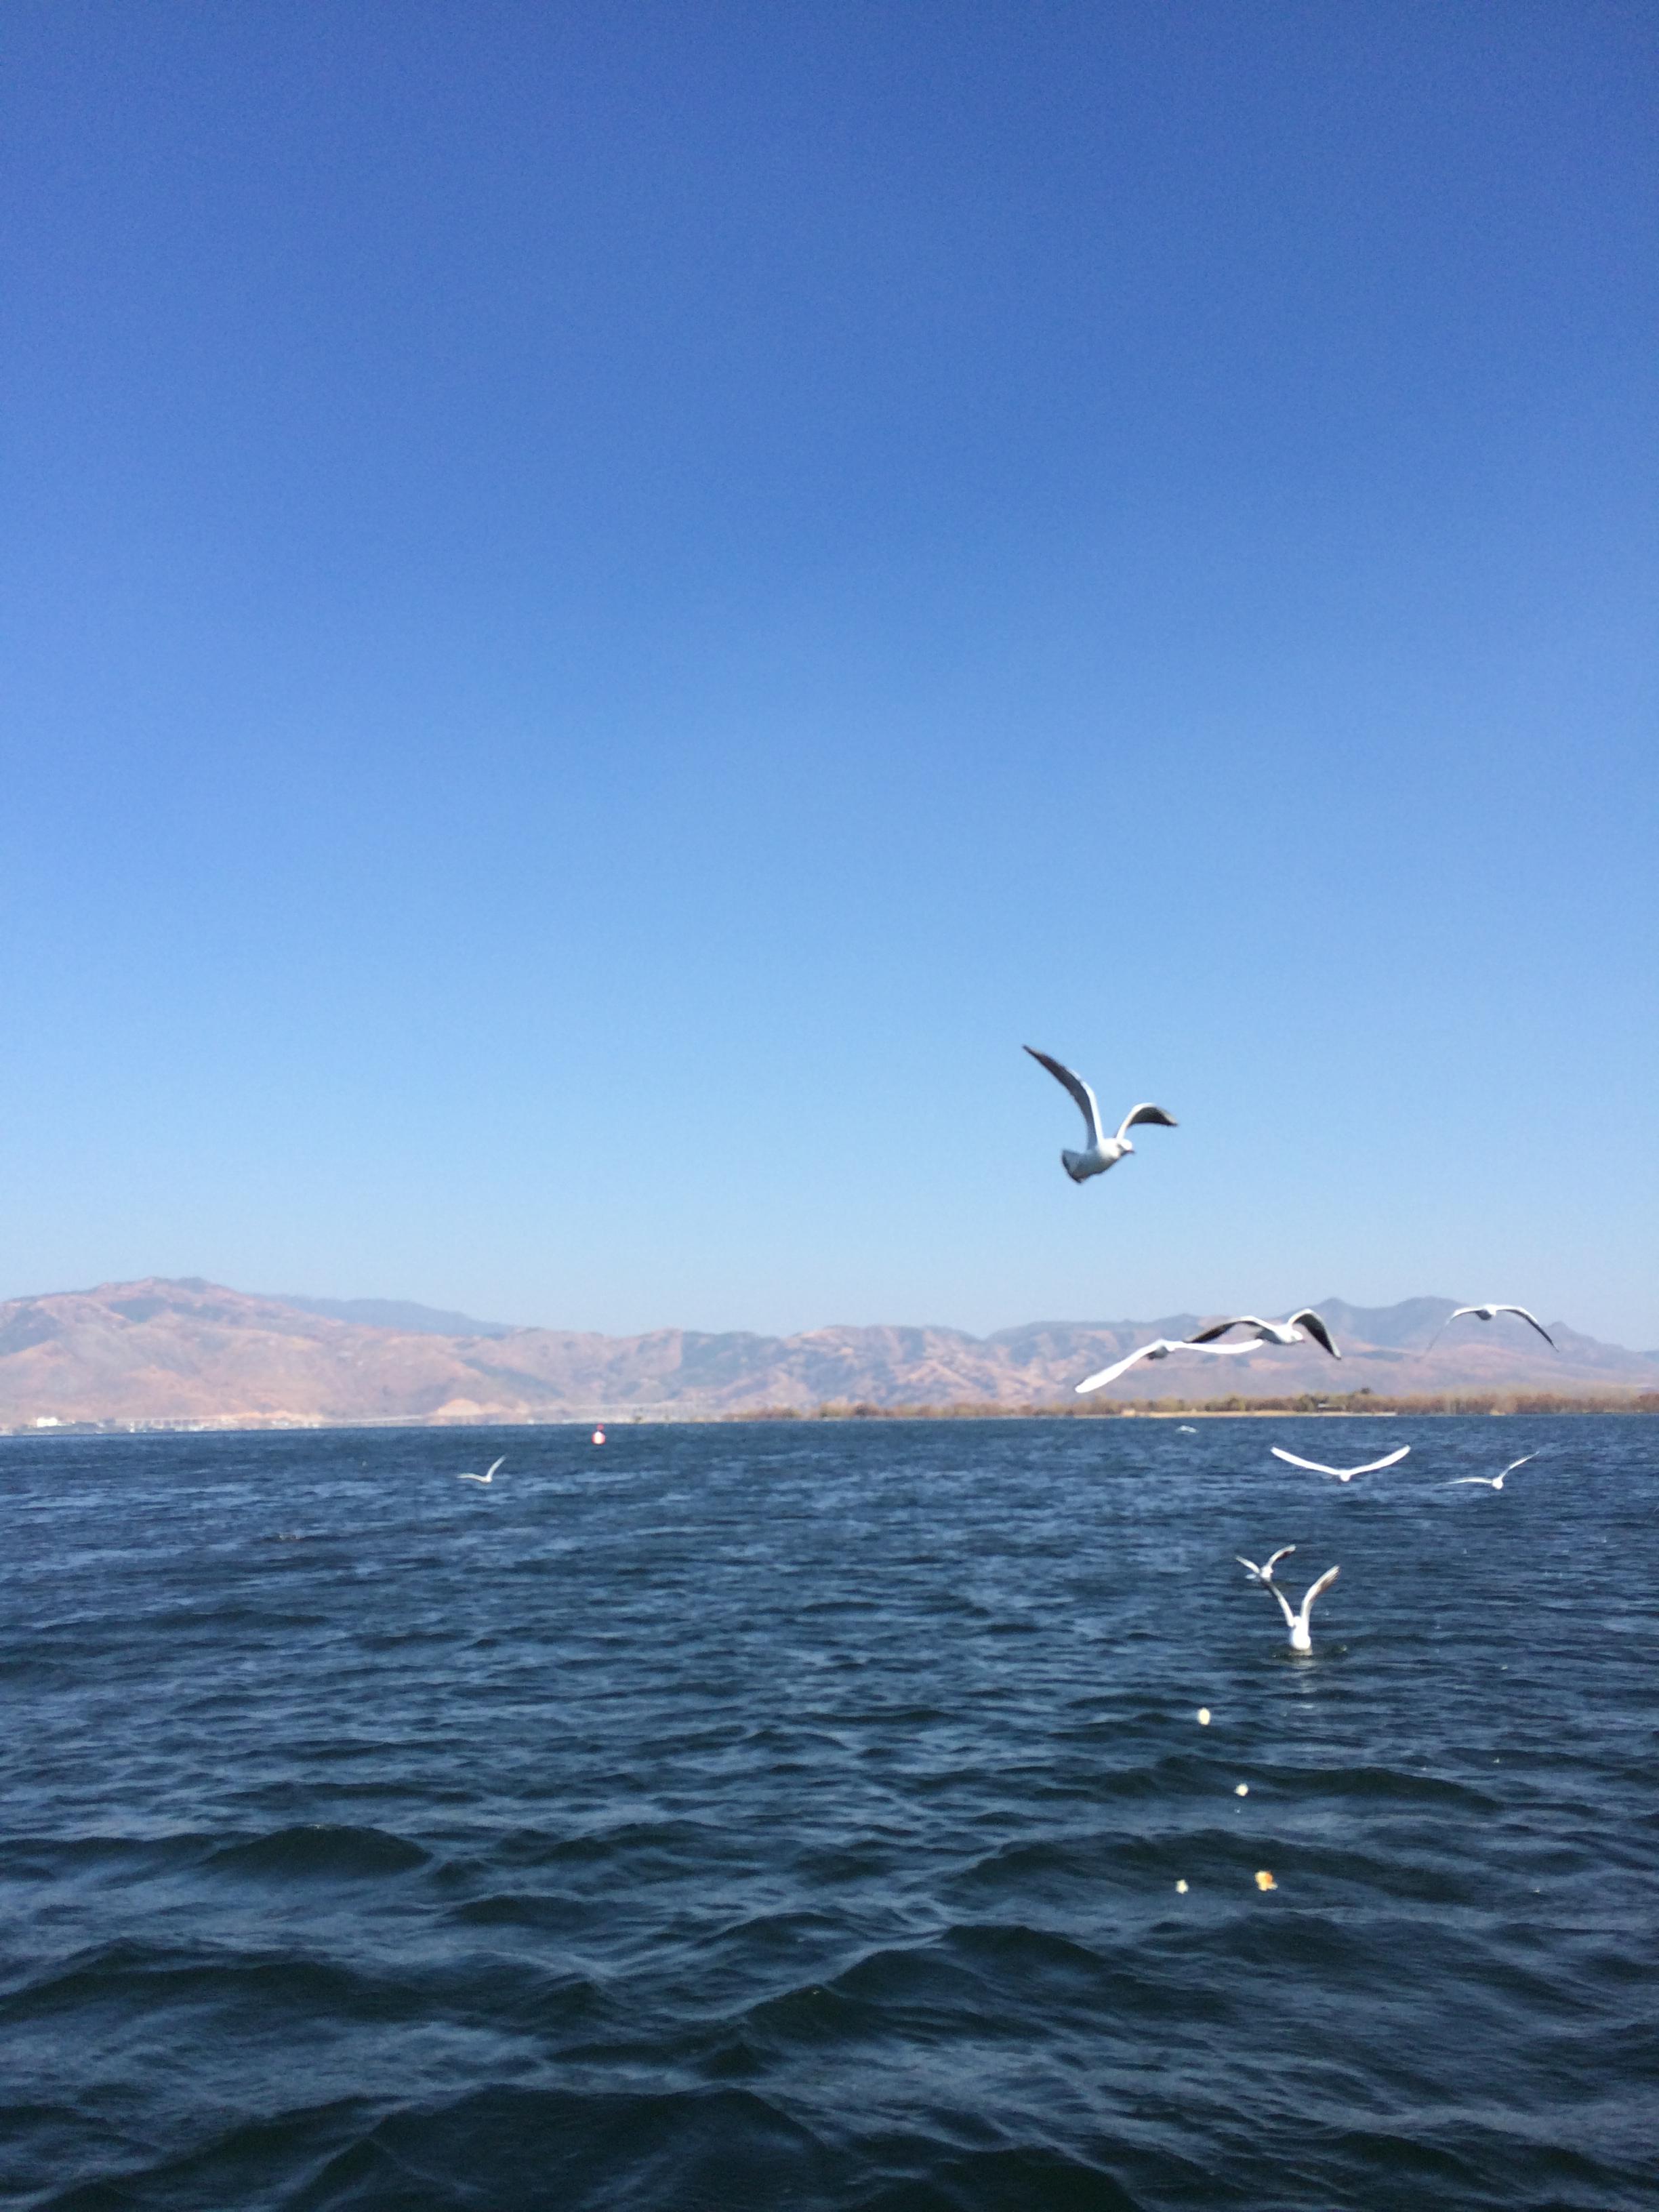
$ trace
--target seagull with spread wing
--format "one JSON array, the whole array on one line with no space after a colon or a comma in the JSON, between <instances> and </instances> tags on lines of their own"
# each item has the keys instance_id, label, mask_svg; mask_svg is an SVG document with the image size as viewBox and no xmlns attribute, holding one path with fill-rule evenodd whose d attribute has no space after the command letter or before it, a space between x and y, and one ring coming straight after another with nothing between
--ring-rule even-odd
<instances>
[{"instance_id":1,"label":"seagull with spread wing","mask_svg":"<svg viewBox=\"0 0 1659 2212\"><path fill-rule=\"evenodd\" d=\"M1266 1585L1278 1601L1288 1628L1290 1649L1299 1653L1311 1652L1310 1624L1311 1609L1316 1598L1334 1582L1340 1572L1339 1566L1332 1566L1306 1590L1299 1609L1293 1609L1289 1600L1275 1583L1270 1582Z\"/></svg>"},{"instance_id":2,"label":"seagull with spread wing","mask_svg":"<svg viewBox=\"0 0 1659 2212\"><path fill-rule=\"evenodd\" d=\"M1495 1492L1502 1492L1506 1477L1540 1455L1534 1451L1510 1463L1495 1477L1472 1476L1454 1479L1451 1486L1466 1484L1477 1484L1492 1487Z\"/></svg>"},{"instance_id":3,"label":"seagull with spread wing","mask_svg":"<svg viewBox=\"0 0 1659 2212\"><path fill-rule=\"evenodd\" d=\"M1297 1546L1289 1545L1274 1551L1262 1565L1258 1565L1240 1555L1235 1555L1238 1562L1256 1583L1263 1586L1272 1585L1273 1577L1273 1570L1279 1560L1293 1553Z\"/></svg>"},{"instance_id":4,"label":"seagull with spread wing","mask_svg":"<svg viewBox=\"0 0 1659 2212\"><path fill-rule=\"evenodd\" d=\"M459 1472L457 1479L469 1480L483 1485L492 1483L495 1474L504 1462L504 1455L491 1464L489 1469L483 1474L469 1472Z\"/></svg>"},{"instance_id":5,"label":"seagull with spread wing","mask_svg":"<svg viewBox=\"0 0 1659 2212\"><path fill-rule=\"evenodd\" d=\"M1089 1143L1084 1152L1061 1151L1061 1163L1069 1176L1078 1183L1104 1172L1135 1149L1127 1133L1134 1126L1146 1123L1173 1127L1178 1125L1164 1109L1150 1102L1136 1105L1125 1117L1114 1137L1105 1134L1096 1096L1091 1086L1068 1067L1045 1054L1026 1045L1024 1048L1064 1086L1082 1112L1088 1133Z\"/></svg>"},{"instance_id":6,"label":"seagull with spread wing","mask_svg":"<svg viewBox=\"0 0 1659 2212\"><path fill-rule=\"evenodd\" d=\"M1462 1317L1471 1316L1490 1322L1499 1314L1509 1314L1522 1319L1554 1349L1554 1341L1534 1314L1523 1307L1511 1304L1489 1303L1457 1309L1446 1317L1424 1349L1425 1354L1431 1350L1450 1322Z\"/></svg>"},{"instance_id":7,"label":"seagull with spread wing","mask_svg":"<svg viewBox=\"0 0 1659 2212\"><path fill-rule=\"evenodd\" d=\"M1196 1351L1219 1355L1237 1355L1255 1349L1253 1345L1195 1344L1186 1340L1158 1340L1142 1346L1075 1386L1077 1395L1085 1395L1103 1388L1139 1362L1161 1360L1177 1352Z\"/></svg>"},{"instance_id":8,"label":"seagull with spread wing","mask_svg":"<svg viewBox=\"0 0 1659 2212\"><path fill-rule=\"evenodd\" d=\"M1346 1484L1358 1475L1379 1471L1397 1463L1410 1453L1411 1447L1407 1445L1400 1448L1383 1457L1355 1468L1341 1470L1303 1458L1278 1446L1270 1447L1273 1455L1288 1464L1308 1471L1319 1472Z\"/></svg>"},{"instance_id":9,"label":"seagull with spread wing","mask_svg":"<svg viewBox=\"0 0 1659 2212\"><path fill-rule=\"evenodd\" d=\"M1186 1340L1194 1345L1205 1345L1236 1328L1245 1328L1252 1331L1257 1343L1290 1346L1312 1340L1334 1358L1341 1358L1322 1317L1310 1309L1303 1309L1294 1313L1283 1323L1267 1321L1255 1316L1236 1316L1213 1323Z\"/></svg>"}]
</instances>

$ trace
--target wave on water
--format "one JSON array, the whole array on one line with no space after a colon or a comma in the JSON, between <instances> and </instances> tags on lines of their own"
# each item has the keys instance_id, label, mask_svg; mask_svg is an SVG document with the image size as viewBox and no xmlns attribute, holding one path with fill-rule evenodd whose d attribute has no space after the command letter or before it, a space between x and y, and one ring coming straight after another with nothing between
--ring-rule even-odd
<instances>
[{"instance_id":1,"label":"wave on water","mask_svg":"<svg viewBox=\"0 0 1659 2212\"><path fill-rule=\"evenodd\" d=\"M1155 1424L805 1424L619 1431L602 1483L586 1479L586 1437L520 1431L487 1511L467 1512L398 1432L0 1446L9 1514L0 1883L0 2196L37 2212L1395 2212L1401 2205L1630 2212L1652 2205L1651 2081L1659 2066L1659 1843L1649 1656L1659 1621L1659 1532L1646 1422L1601 1416L1510 1422L1501 1458L1547 1443L1552 1480L1493 1498L1443 1487L1493 1456L1486 1423L1400 1419L1413 1456L1358 1498L1267 1460L1264 1424L1207 1423L1174 1460ZM1304 1659L1287 1655L1278 1610L1235 1565L1267 1542L1342 1565Z\"/></svg>"}]
</instances>

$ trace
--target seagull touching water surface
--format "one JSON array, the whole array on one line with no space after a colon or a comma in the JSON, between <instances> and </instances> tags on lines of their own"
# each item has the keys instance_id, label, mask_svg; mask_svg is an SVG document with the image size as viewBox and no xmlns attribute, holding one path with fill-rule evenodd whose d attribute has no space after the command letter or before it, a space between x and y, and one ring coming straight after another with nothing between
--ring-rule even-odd
<instances>
[{"instance_id":1,"label":"seagull touching water surface","mask_svg":"<svg viewBox=\"0 0 1659 2212\"><path fill-rule=\"evenodd\" d=\"M504 1455L491 1464L489 1469L482 1475L470 1472L459 1472L457 1479L470 1480L480 1484L489 1484L493 1480L494 1474L504 1462Z\"/></svg>"},{"instance_id":2,"label":"seagull touching water surface","mask_svg":"<svg viewBox=\"0 0 1659 2212\"><path fill-rule=\"evenodd\" d=\"M1023 1048L1066 1089L1084 1115L1089 1139L1087 1148L1080 1152L1064 1149L1060 1158L1067 1174L1077 1183L1104 1172L1135 1149L1127 1133L1139 1124L1153 1124L1172 1127L1178 1125L1164 1109L1152 1103L1139 1103L1127 1115L1114 1137L1105 1135L1095 1093L1079 1076L1050 1056L1028 1046Z\"/></svg>"},{"instance_id":3,"label":"seagull touching water surface","mask_svg":"<svg viewBox=\"0 0 1659 2212\"><path fill-rule=\"evenodd\" d=\"M1299 1609L1293 1609L1290 1601L1275 1583L1267 1580L1264 1584L1278 1601L1288 1628L1290 1649L1299 1653L1310 1653L1311 1650L1310 1622L1312 1607L1316 1598L1335 1581L1340 1568L1334 1565L1317 1579L1304 1594Z\"/></svg>"},{"instance_id":4,"label":"seagull touching water surface","mask_svg":"<svg viewBox=\"0 0 1659 2212\"><path fill-rule=\"evenodd\" d=\"M1492 1487L1495 1492L1502 1491L1506 1477L1539 1455L1534 1451L1510 1463L1495 1477L1471 1476L1454 1479L1450 1486L1468 1484L1477 1484Z\"/></svg>"}]
</instances>

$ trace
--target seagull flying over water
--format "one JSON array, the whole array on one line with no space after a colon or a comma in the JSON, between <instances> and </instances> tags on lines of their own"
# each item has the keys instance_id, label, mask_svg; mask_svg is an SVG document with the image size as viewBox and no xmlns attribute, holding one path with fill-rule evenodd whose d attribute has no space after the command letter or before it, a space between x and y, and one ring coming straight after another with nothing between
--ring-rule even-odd
<instances>
[{"instance_id":1,"label":"seagull flying over water","mask_svg":"<svg viewBox=\"0 0 1659 2212\"><path fill-rule=\"evenodd\" d=\"M1424 1352L1431 1350L1450 1322L1461 1317L1473 1316L1489 1322L1499 1313L1514 1315L1526 1322L1554 1349L1553 1340L1535 1316L1527 1309L1513 1304L1488 1303L1455 1310L1436 1331Z\"/></svg>"},{"instance_id":2,"label":"seagull flying over water","mask_svg":"<svg viewBox=\"0 0 1659 2212\"><path fill-rule=\"evenodd\" d=\"M1104 1387L1139 1362L1164 1359L1173 1352L1195 1350L1216 1355L1239 1355L1255 1348L1250 1345L1194 1344L1186 1340L1158 1340L1134 1351L1111 1365L1087 1377L1076 1386L1076 1395L1084 1395Z\"/></svg>"},{"instance_id":3,"label":"seagull flying over water","mask_svg":"<svg viewBox=\"0 0 1659 2212\"><path fill-rule=\"evenodd\" d=\"M1300 1607L1293 1610L1290 1601L1275 1583L1269 1582L1266 1585L1278 1601L1289 1630L1289 1644L1291 1650L1303 1654L1312 1651L1310 1627L1311 1610L1316 1598L1335 1581L1340 1568L1334 1565L1317 1579L1304 1594Z\"/></svg>"},{"instance_id":4,"label":"seagull flying over water","mask_svg":"<svg viewBox=\"0 0 1659 2212\"><path fill-rule=\"evenodd\" d=\"M1382 1458L1346 1470L1341 1470L1300 1457L1278 1446L1270 1447L1273 1454L1282 1461L1297 1468L1332 1476L1346 1484L1358 1475L1376 1472L1395 1464L1407 1455L1412 1447L1407 1445Z\"/></svg>"},{"instance_id":5,"label":"seagull flying over water","mask_svg":"<svg viewBox=\"0 0 1659 2212\"><path fill-rule=\"evenodd\" d=\"M496 1471L504 1462L505 1455L495 1461L483 1475L474 1473L462 1472L458 1474L458 1479L469 1480L486 1485L491 1482Z\"/></svg>"},{"instance_id":6,"label":"seagull flying over water","mask_svg":"<svg viewBox=\"0 0 1659 2212\"><path fill-rule=\"evenodd\" d=\"M1264 1564L1260 1566L1240 1555L1235 1555L1238 1564L1243 1566L1256 1583L1264 1586L1272 1585L1274 1568L1280 1559L1291 1554L1297 1547L1289 1545L1274 1551Z\"/></svg>"},{"instance_id":7,"label":"seagull flying over water","mask_svg":"<svg viewBox=\"0 0 1659 2212\"><path fill-rule=\"evenodd\" d=\"M1513 1462L1495 1477L1474 1476L1453 1479L1454 1485L1478 1484L1492 1487L1496 1492L1501 1492L1507 1476L1540 1455L1536 1451Z\"/></svg>"},{"instance_id":8,"label":"seagull flying over water","mask_svg":"<svg viewBox=\"0 0 1659 2212\"><path fill-rule=\"evenodd\" d=\"M1153 1124L1172 1127L1178 1125L1161 1107L1147 1102L1134 1106L1124 1119L1114 1137L1105 1135L1095 1093L1079 1076L1050 1056L1028 1046L1023 1048L1066 1088L1083 1114L1089 1137L1088 1147L1080 1152L1063 1149L1060 1162L1075 1183L1103 1173L1135 1150L1127 1133L1139 1124Z\"/></svg>"},{"instance_id":9,"label":"seagull flying over water","mask_svg":"<svg viewBox=\"0 0 1659 2212\"><path fill-rule=\"evenodd\" d=\"M1249 1316L1234 1317L1209 1325L1186 1341L1203 1346L1239 1327L1251 1329L1257 1342L1288 1346L1312 1340L1334 1358L1341 1358L1322 1317L1312 1310L1304 1309L1291 1314L1285 1322L1274 1322Z\"/></svg>"}]
</instances>

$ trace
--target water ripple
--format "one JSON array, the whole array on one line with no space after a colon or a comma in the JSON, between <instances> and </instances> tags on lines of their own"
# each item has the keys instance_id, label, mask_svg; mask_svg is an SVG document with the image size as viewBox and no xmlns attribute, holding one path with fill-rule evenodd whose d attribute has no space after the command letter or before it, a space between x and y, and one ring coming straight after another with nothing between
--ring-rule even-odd
<instances>
[{"instance_id":1,"label":"water ripple","mask_svg":"<svg viewBox=\"0 0 1659 2212\"><path fill-rule=\"evenodd\" d=\"M1318 2212L1417 2203L1614 2212L1652 2203L1650 2084L1659 2063L1659 1839L1650 1677L1659 1584L1649 1423L1609 1417L1514 1422L1401 1421L1413 1458L1362 1495L1292 1474L1266 1444L1318 1445L1311 1424L1210 1423L1174 1456L1158 1423L799 1425L613 1431L602 1475L579 1432L515 1431L509 1480L463 1498L421 1435L0 1440L9 1530L0 1887L11 1933L0 1967L0 2194L34 2212ZM1344 1568L1302 1662L1232 1559L1289 1540ZM1542 1443L1550 1479L1497 1500L1443 1482Z\"/></svg>"}]
</instances>

